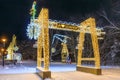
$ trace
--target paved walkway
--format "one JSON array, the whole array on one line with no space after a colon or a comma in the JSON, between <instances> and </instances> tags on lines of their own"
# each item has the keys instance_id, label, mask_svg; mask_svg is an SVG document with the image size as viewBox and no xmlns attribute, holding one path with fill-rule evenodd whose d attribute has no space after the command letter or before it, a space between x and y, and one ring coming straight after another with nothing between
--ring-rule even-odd
<instances>
[{"instance_id":1,"label":"paved walkway","mask_svg":"<svg viewBox=\"0 0 120 80\"><path fill-rule=\"evenodd\" d=\"M101 75L97 75L81 72L76 71L64 72L52 72L52 79L45 79L48 80L120 80L120 69L105 69L104 71L103 69L103 74ZM42 80L37 74L31 73L30 74L28 73L26 74L1 74L0 76L0 80Z\"/></svg>"},{"instance_id":2,"label":"paved walkway","mask_svg":"<svg viewBox=\"0 0 120 80\"><path fill-rule=\"evenodd\" d=\"M39 76L35 74L30 73L32 74L26 73L28 74L0 74L0 80L41 80Z\"/></svg>"},{"instance_id":3,"label":"paved walkway","mask_svg":"<svg viewBox=\"0 0 120 80\"><path fill-rule=\"evenodd\" d=\"M65 73L61 72L56 72L52 73L53 80L120 80L120 69L114 69L110 70L111 69L107 70L103 70L103 74L101 75L96 75L82 72L74 71L76 72L63 72Z\"/></svg>"}]
</instances>

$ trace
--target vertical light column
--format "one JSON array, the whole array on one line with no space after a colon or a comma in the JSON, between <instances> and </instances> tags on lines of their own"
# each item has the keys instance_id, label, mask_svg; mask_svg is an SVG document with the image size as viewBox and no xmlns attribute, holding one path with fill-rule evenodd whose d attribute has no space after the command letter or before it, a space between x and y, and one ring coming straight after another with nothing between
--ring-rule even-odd
<instances>
[{"instance_id":1,"label":"vertical light column","mask_svg":"<svg viewBox=\"0 0 120 80\"><path fill-rule=\"evenodd\" d=\"M42 29L43 33L42 31L43 35L42 34L43 38L42 36L43 41L43 46L44 60L44 70L49 70L49 35L48 22L48 9L46 8L42 8L43 20L42 24L43 26L42 27L43 31Z\"/></svg>"},{"instance_id":2,"label":"vertical light column","mask_svg":"<svg viewBox=\"0 0 120 80\"><path fill-rule=\"evenodd\" d=\"M42 57L42 34L40 34L37 41L37 67L41 67Z\"/></svg>"},{"instance_id":3,"label":"vertical light column","mask_svg":"<svg viewBox=\"0 0 120 80\"><path fill-rule=\"evenodd\" d=\"M78 58L77 65L77 66L81 66L82 60L82 52L84 45L84 34L85 36L84 27L81 33L80 31L79 37L78 48L78 56L77 60ZM81 25L82 25L82 24L81 23Z\"/></svg>"},{"instance_id":4,"label":"vertical light column","mask_svg":"<svg viewBox=\"0 0 120 80\"><path fill-rule=\"evenodd\" d=\"M11 48L10 56L10 60L13 60L13 43L11 42L12 47Z\"/></svg>"},{"instance_id":5,"label":"vertical light column","mask_svg":"<svg viewBox=\"0 0 120 80\"><path fill-rule=\"evenodd\" d=\"M8 59L13 60L13 53L12 42L10 42L9 48L9 52L8 53L10 56L10 58Z\"/></svg>"},{"instance_id":6,"label":"vertical light column","mask_svg":"<svg viewBox=\"0 0 120 80\"><path fill-rule=\"evenodd\" d=\"M41 29L41 37L40 37L40 41L39 42L42 42L40 43L42 45L42 48L40 50L41 51L40 53L38 51L39 59L42 59L40 57L42 53L41 52L42 52L41 50L42 50L43 47L43 54L44 54L44 70L49 70L49 29L48 29L48 25L49 23L48 23L48 18L50 17L48 16L48 9L47 8L42 8L41 12L40 13L39 17L38 17L38 22L39 22ZM39 63L38 63L39 66ZM41 40L41 39L43 39ZM39 47L40 47L40 46ZM39 50L38 50L39 51ZM40 53L41 53L41 54ZM40 55L39 54L40 54Z\"/></svg>"},{"instance_id":7,"label":"vertical light column","mask_svg":"<svg viewBox=\"0 0 120 80\"><path fill-rule=\"evenodd\" d=\"M42 25L43 19L43 15L42 11L41 11L38 17L38 21L41 31L38 38L37 45L37 67L41 67L42 57L42 52L43 42L42 38L43 34L43 23Z\"/></svg>"},{"instance_id":8,"label":"vertical light column","mask_svg":"<svg viewBox=\"0 0 120 80\"><path fill-rule=\"evenodd\" d=\"M37 68L38 72L38 75L40 75L42 79L49 78L51 78L51 71L49 71L49 31L48 24L49 24L48 20L49 22L48 17L49 17L48 14L48 9L46 8L42 8L42 9L38 17L38 21L40 28L41 31L40 34L38 41L39 42L38 45L39 46L38 49L39 49L38 52L38 57L37 61L38 59L37 63L38 61L38 66L40 66L40 69L39 67ZM41 63L42 59L44 62L44 65L42 69ZM43 53L43 60L42 58L42 52Z\"/></svg>"},{"instance_id":9,"label":"vertical light column","mask_svg":"<svg viewBox=\"0 0 120 80\"><path fill-rule=\"evenodd\" d=\"M100 67L100 55L99 51L98 42L96 29L95 25L96 27L95 20L94 18L90 18L90 29L92 41L93 48L95 60L95 67L99 69Z\"/></svg>"}]
</instances>

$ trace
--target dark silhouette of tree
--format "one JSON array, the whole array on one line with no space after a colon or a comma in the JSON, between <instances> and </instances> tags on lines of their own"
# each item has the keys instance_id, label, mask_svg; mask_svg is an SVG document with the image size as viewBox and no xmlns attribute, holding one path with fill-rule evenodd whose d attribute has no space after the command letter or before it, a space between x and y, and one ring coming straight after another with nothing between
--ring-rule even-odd
<instances>
[{"instance_id":1,"label":"dark silhouette of tree","mask_svg":"<svg viewBox=\"0 0 120 80\"><path fill-rule=\"evenodd\" d=\"M36 60L37 52L37 48L33 48L33 43L34 45L35 41L28 40L24 40L22 41L18 41L18 45L19 49L18 52L20 52L22 54L23 60L27 60L28 59L32 60Z\"/></svg>"}]
</instances>

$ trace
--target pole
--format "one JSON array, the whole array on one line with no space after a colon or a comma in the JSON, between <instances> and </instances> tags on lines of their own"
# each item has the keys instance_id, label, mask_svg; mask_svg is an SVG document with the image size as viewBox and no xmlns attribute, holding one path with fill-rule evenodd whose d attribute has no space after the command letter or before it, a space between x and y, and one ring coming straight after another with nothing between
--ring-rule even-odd
<instances>
[{"instance_id":1,"label":"pole","mask_svg":"<svg viewBox=\"0 0 120 80\"><path fill-rule=\"evenodd\" d=\"M5 46L5 42L4 40L3 45L2 56L2 64L3 68L5 64L4 61L4 50Z\"/></svg>"},{"instance_id":2,"label":"pole","mask_svg":"<svg viewBox=\"0 0 120 80\"><path fill-rule=\"evenodd\" d=\"M4 52L2 50L2 65L4 68Z\"/></svg>"}]
</instances>

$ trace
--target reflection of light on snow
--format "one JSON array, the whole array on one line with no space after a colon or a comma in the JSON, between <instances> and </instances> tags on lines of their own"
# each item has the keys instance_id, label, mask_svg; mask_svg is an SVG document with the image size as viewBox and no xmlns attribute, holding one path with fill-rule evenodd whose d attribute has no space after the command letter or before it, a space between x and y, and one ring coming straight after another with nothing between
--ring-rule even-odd
<instances>
[{"instance_id":1,"label":"reflection of light on snow","mask_svg":"<svg viewBox=\"0 0 120 80\"><path fill-rule=\"evenodd\" d=\"M75 71L77 69L75 67L71 68L67 68L57 67L53 67L55 68L51 68L49 69L53 72L62 72L71 71Z\"/></svg>"},{"instance_id":2,"label":"reflection of light on snow","mask_svg":"<svg viewBox=\"0 0 120 80\"><path fill-rule=\"evenodd\" d=\"M71 64L59 63L52 63L50 66L50 70L53 72L60 72L71 71L75 71L76 69L76 64Z\"/></svg>"}]
</instances>

